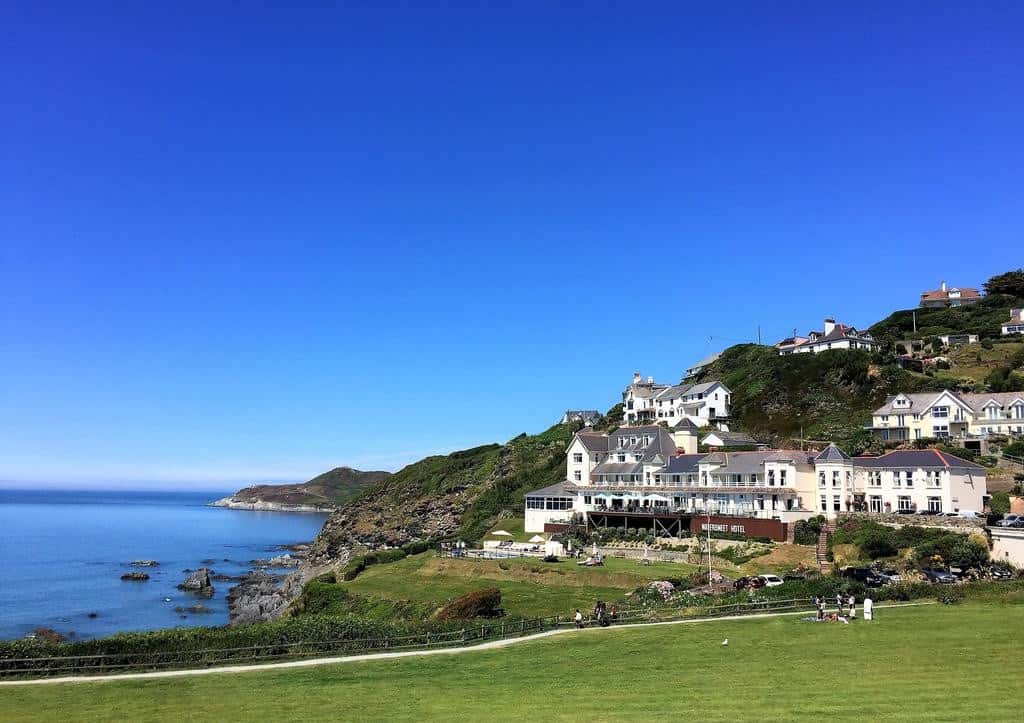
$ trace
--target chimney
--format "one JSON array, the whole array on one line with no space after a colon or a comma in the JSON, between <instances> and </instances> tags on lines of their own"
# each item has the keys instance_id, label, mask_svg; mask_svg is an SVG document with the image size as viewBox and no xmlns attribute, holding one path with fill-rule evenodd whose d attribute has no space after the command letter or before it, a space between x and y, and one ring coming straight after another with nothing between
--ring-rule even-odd
<instances>
[{"instance_id":1,"label":"chimney","mask_svg":"<svg viewBox=\"0 0 1024 723\"><path fill-rule=\"evenodd\" d=\"M636 384L641 382L642 377L640 372L639 371L635 371L633 375L633 383Z\"/></svg>"},{"instance_id":2,"label":"chimney","mask_svg":"<svg viewBox=\"0 0 1024 723\"><path fill-rule=\"evenodd\" d=\"M824 335L827 335L833 331L835 327L835 320L832 318L825 318L824 321Z\"/></svg>"},{"instance_id":3,"label":"chimney","mask_svg":"<svg viewBox=\"0 0 1024 723\"><path fill-rule=\"evenodd\" d=\"M947 284L945 280L942 280L941 283L940 288L943 292L947 291Z\"/></svg>"}]
</instances>

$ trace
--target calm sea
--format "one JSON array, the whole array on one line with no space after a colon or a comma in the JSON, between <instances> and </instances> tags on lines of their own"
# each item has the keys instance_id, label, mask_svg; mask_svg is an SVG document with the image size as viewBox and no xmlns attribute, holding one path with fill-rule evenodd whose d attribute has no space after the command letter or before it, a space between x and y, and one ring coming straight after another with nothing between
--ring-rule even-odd
<instances>
[{"instance_id":1,"label":"calm sea","mask_svg":"<svg viewBox=\"0 0 1024 723\"><path fill-rule=\"evenodd\" d=\"M119 632L179 626L222 625L228 621L226 595L233 582L214 582L215 597L203 601L213 613L182 616L173 609L200 601L174 587L186 577L185 569L206 566L228 575L240 575L251 568L250 561L279 554L278 545L310 541L321 528L325 514L240 511L206 507L207 502L230 493L162 492L0 491L0 639L20 637L41 626L74 633L77 638L97 637ZM159 567L137 568L151 575L148 582L124 582L119 576L133 569L127 564L136 559L157 559Z\"/></svg>"}]
</instances>

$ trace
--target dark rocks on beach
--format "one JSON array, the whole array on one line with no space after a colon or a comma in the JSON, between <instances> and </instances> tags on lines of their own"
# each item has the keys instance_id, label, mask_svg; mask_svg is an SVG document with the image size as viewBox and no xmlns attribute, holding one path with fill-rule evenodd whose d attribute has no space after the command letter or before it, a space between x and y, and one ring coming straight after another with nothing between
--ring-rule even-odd
<instances>
[{"instance_id":1,"label":"dark rocks on beach","mask_svg":"<svg viewBox=\"0 0 1024 723\"><path fill-rule=\"evenodd\" d=\"M212 581L223 582L241 582L246 577L243 575L231 575L220 573L211 573L210 578Z\"/></svg>"},{"instance_id":2,"label":"dark rocks on beach","mask_svg":"<svg viewBox=\"0 0 1024 723\"><path fill-rule=\"evenodd\" d=\"M124 581L146 581L150 579L150 577L147 573L136 571L131 572L120 575L120 579Z\"/></svg>"},{"instance_id":3,"label":"dark rocks on beach","mask_svg":"<svg viewBox=\"0 0 1024 723\"><path fill-rule=\"evenodd\" d=\"M131 566L136 567L153 567L161 565L158 561L146 559L141 559L139 560L135 560L130 563Z\"/></svg>"},{"instance_id":4,"label":"dark rocks on beach","mask_svg":"<svg viewBox=\"0 0 1024 723\"><path fill-rule=\"evenodd\" d=\"M34 639L41 640L48 643L60 643L66 641L69 637L73 637L74 633L63 634L51 628L43 627L38 627L27 637Z\"/></svg>"},{"instance_id":5,"label":"dark rocks on beach","mask_svg":"<svg viewBox=\"0 0 1024 723\"><path fill-rule=\"evenodd\" d=\"M259 571L247 575L240 584L231 589L227 596L230 621L232 625L248 624L275 619L301 591L310 576L308 572L301 570L282 578Z\"/></svg>"},{"instance_id":6,"label":"dark rocks on beach","mask_svg":"<svg viewBox=\"0 0 1024 723\"><path fill-rule=\"evenodd\" d=\"M208 568L203 567L195 571L187 577L185 581L177 586L179 589L205 597L210 597L214 594L214 589L211 582Z\"/></svg>"}]
</instances>

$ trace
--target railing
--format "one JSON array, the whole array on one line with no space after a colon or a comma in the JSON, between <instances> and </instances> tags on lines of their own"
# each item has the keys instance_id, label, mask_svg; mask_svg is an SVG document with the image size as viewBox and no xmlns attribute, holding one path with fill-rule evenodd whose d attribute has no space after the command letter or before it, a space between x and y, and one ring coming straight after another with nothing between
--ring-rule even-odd
<instances>
[{"instance_id":1,"label":"railing","mask_svg":"<svg viewBox=\"0 0 1024 723\"><path fill-rule=\"evenodd\" d=\"M556 615L522 620L492 621L455 630L390 637L317 641L286 642L228 648L92 654L83 655L23 657L0 659L0 678L23 678L78 674L106 674L133 671L150 671L214 667L232 664L246 664L305 659L340 653L352 654L466 646L488 641L520 637L544 631L570 627L575 624L571 618ZM708 617L806 610L812 610L813 602L806 599L754 601L727 605L714 605L684 610L668 608L623 608L610 622L615 623L645 624ZM582 623L587 627L599 625L597 618L589 617Z\"/></svg>"}]
</instances>

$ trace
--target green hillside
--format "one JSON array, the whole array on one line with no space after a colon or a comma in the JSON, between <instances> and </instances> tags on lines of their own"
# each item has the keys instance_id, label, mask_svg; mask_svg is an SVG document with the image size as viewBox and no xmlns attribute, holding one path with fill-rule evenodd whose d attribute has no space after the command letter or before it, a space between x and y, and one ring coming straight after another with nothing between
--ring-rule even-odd
<instances>
[{"instance_id":1,"label":"green hillside","mask_svg":"<svg viewBox=\"0 0 1024 723\"><path fill-rule=\"evenodd\" d=\"M891 344L904 339L926 339L937 336L955 333L977 334L981 338L995 338L1001 334L1000 325L1009 319L1009 310L1024 305L1024 299L1005 295L990 295L977 302L963 307L906 309L894 312L884 319L871 326L869 330L876 340ZM918 329L914 330L914 315Z\"/></svg>"},{"instance_id":2,"label":"green hillside","mask_svg":"<svg viewBox=\"0 0 1024 723\"><path fill-rule=\"evenodd\" d=\"M502 445L491 444L442 456L429 457L408 466L372 486L363 496L334 512L325 524L312 552L314 561L324 562L334 558L340 551L354 544L398 545L414 539L461 538L472 540L481 537L500 513L521 513L524 493L564 479L565 450L577 426L559 424L538 435L521 435Z\"/></svg>"},{"instance_id":3,"label":"green hillside","mask_svg":"<svg viewBox=\"0 0 1024 723\"><path fill-rule=\"evenodd\" d=\"M326 507L342 505L356 498L372 485L390 476L388 471L361 471L346 467L337 467L304 483L285 485L258 485L245 488L236 493L233 497L241 501L252 502L259 501L295 505L313 505Z\"/></svg>"},{"instance_id":4,"label":"green hillside","mask_svg":"<svg viewBox=\"0 0 1024 723\"><path fill-rule=\"evenodd\" d=\"M721 379L732 391L732 412L734 427L776 444L786 444L801 438L805 439L834 441L847 449L858 452L864 449L870 438L862 427L870 420L870 414L891 394L941 388L934 379L906 371L894 364L877 364L874 356L868 352L839 350L818 354L799 354L780 356L773 347L745 344L729 347L701 377L705 379Z\"/></svg>"}]
</instances>

